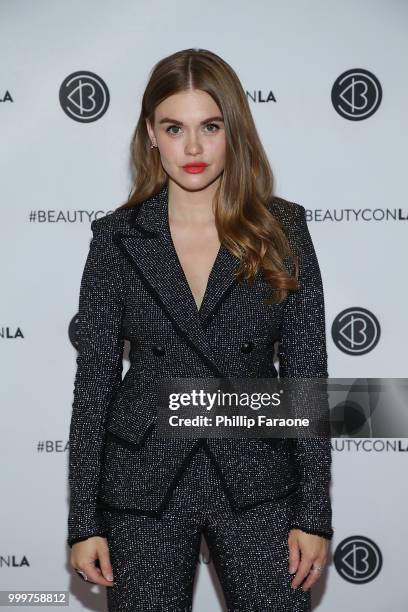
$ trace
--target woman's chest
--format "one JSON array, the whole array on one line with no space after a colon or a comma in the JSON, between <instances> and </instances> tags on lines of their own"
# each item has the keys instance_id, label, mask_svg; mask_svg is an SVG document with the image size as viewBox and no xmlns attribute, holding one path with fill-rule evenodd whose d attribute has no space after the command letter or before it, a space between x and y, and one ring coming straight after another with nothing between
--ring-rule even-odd
<instances>
[{"instance_id":1,"label":"woman's chest","mask_svg":"<svg viewBox=\"0 0 408 612\"><path fill-rule=\"evenodd\" d=\"M249 340L270 344L279 338L284 304L267 304L266 300L272 296L272 290L259 275L251 286L245 281L230 282L227 290L220 295L217 291L217 287L211 280L212 270L207 275L206 297L203 310L199 309L194 300L194 288L190 286L187 276L184 280L184 294L180 293L175 285L169 286L166 282L158 283L153 287L132 269L128 269L123 279L124 299L123 331L126 339L139 339L153 337L167 339L173 335L191 332L205 337L216 344L221 342L225 344ZM201 283L206 275L200 278Z\"/></svg>"}]
</instances>

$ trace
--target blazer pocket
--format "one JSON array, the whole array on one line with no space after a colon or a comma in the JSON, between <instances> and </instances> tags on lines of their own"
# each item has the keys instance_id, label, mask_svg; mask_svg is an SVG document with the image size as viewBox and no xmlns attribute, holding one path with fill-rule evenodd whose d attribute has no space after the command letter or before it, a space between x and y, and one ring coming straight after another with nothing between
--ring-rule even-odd
<instances>
[{"instance_id":1,"label":"blazer pocket","mask_svg":"<svg viewBox=\"0 0 408 612\"><path fill-rule=\"evenodd\" d=\"M150 396L139 395L133 398L121 398L111 406L106 425L106 434L124 445L127 443L127 448L137 450L143 445L156 425L157 415L157 410L155 402Z\"/></svg>"},{"instance_id":2,"label":"blazer pocket","mask_svg":"<svg viewBox=\"0 0 408 612\"><path fill-rule=\"evenodd\" d=\"M132 507L152 491L154 478L149 473L145 462L146 458L141 449L144 443L135 444L107 430L103 453L101 475L98 494L98 501L116 506L118 504L127 507ZM153 428L148 428L146 432L146 439Z\"/></svg>"},{"instance_id":3,"label":"blazer pocket","mask_svg":"<svg viewBox=\"0 0 408 612\"><path fill-rule=\"evenodd\" d=\"M150 436L155 426L155 422L151 422L138 439L137 441L131 441L117 434L116 432L109 429L106 430L106 438L112 441L122 447L134 453L140 450Z\"/></svg>"}]
</instances>

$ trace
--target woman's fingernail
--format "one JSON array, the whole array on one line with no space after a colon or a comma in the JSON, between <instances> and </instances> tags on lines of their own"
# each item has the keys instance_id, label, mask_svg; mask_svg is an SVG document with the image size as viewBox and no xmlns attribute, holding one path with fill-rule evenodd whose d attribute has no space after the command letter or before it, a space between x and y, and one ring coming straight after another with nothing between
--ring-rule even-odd
<instances>
[{"instance_id":1,"label":"woman's fingernail","mask_svg":"<svg viewBox=\"0 0 408 612\"><path fill-rule=\"evenodd\" d=\"M113 576L112 575L108 575L107 578L107 580L112 581L113 581Z\"/></svg>"}]
</instances>

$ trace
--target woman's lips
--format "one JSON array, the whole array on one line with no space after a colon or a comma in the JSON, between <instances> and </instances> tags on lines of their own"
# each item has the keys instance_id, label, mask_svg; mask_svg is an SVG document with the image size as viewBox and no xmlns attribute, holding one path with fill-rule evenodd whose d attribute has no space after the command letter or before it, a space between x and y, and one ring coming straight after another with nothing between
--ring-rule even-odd
<instances>
[{"instance_id":1,"label":"woman's lips","mask_svg":"<svg viewBox=\"0 0 408 612\"><path fill-rule=\"evenodd\" d=\"M202 163L199 163L195 164L190 164L183 166L183 170L190 173L199 173L203 171L207 166L207 164Z\"/></svg>"}]
</instances>

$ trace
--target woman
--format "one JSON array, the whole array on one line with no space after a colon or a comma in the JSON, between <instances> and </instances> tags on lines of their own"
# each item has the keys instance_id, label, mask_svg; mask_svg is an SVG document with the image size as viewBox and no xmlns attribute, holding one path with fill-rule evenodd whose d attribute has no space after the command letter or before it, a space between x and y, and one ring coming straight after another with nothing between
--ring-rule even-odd
<instances>
[{"instance_id":1,"label":"woman","mask_svg":"<svg viewBox=\"0 0 408 612\"><path fill-rule=\"evenodd\" d=\"M333 534L329 493L331 456L329 439L300 439L160 438L157 433L157 380L168 377L278 377L273 362L274 342L279 341L279 377L327 377L323 290L319 267L306 222L304 207L273 196L272 174L253 121L246 97L235 71L217 55L203 49L187 49L160 60L150 75L132 145L136 177L133 193L125 204L91 224L93 237L82 277L78 317L78 353L70 436L69 476L71 499L68 524L71 564L84 579L107 587L108 610L192 611L193 582L202 533L206 539L230 611L310 610L310 587L319 577L327 559L328 545ZM122 381L123 339L131 340L130 368Z\"/></svg>"}]
</instances>

